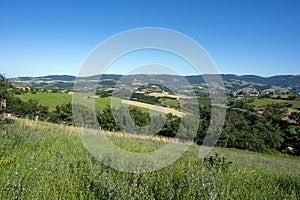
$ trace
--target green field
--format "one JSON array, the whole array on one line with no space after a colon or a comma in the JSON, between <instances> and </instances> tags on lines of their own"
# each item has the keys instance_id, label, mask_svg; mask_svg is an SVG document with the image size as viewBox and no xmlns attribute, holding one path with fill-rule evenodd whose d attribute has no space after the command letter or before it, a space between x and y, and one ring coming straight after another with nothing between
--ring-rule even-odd
<instances>
[{"instance_id":1,"label":"green field","mask_svg":"<svg viewBox=\"0 0 300 200\"><path fill-rule=\"evenodd\" d=\"M36 93L38 94L24 93L26 94L16 95L16 96L20 98L24 101L28 101L30 99L37 99L40 104L48 106L51 110L55 109L56 106L59 105L72 101L72 96L71 94L59 93Z\"/></svg>"},{"instance_id":2,"label":"green field","mask_svg":"<svg viewBox=\"0 0 300 200\"><path fill-rule=\"evenodd\" d=\"M94 99L95 105L96 110L103 110L107 105L110 106L112 102L112 100L115 104L114 103L115 107L117 107L121 105L121 100L119 98L113 97L106 97L104 98L100 98Z\"/></svg>"},{"instance_id":3,"label":"green field","mask_svg":"<svg viewBox=\"0 0 300 200\"><path fill-rule=\"evenodd\" d=\"M162 106L174 108L180 108L180 105L178 100L169 98L160 98L159 100Z\"/></svg>"},{"instance_id":4,"label":"green field","mask_svg":"<svg viewBox=\"0 0 300 200\"><path fill-rule=\"evenodd\" d=\"M239 150L215 148L211 154L212 156L216 151L220 156L204 160L199 158L198 146L194 145L178 160L168 166L157 171L144 173L132 173L120 172L103 164L88 152L75 132L74 128L40 122L39 124L26 120L19 120L14 123L0 128L0 139L1 143L0 150L0 199L178 199L182 200L191 199L300 199L300 158L279 154L262 154ZM124 134L108 133L109 140L122 149L132 152L148 152L153 151L168 143L151 139L144 139L137 137L125 137ZM228 160L233 162L229 165Z\"/></svg>"},{"instance_id":5,"label":"green field","mask_svg":"<svg viewBox=\"0 0 300 200\"><path fill-rule=\"evenodd\" d=\"M28 101L30 99L36 99L40 104L48 106L50 110L54 110L57 105L60 105L65 103L72 102L72 94L60 93L36 93L38 94L24 93L26 94L16 95L16 96L20 98L24 101ZM86 94L82 94L82 99L80 99L80 103L82 103L87 106L91 107L95 106L96 111L100 111L104 109L107 105L110 106L113 100L113 102L115 107L117 108L121 105L121 101L119 98L115 97L95 98L83 98L86 97ZM145 108L139 107L139 109L143 112L148 112L149 110ZM159 112L153 111L153 114L159 114Z\"/></svg>"},{"instance_id":6,"label":"green field","mask_svg":"<svg viewBox=\"0 0 300 200\"><path fill-rule=\"evenodd\" d=\"M72 102L72 94L58 93L39 93L35 94L27 93L26 94L16 95L18 97L22 99L20 100L27 101L30 99L37 99L40 104L48 106L50 109L51 110L55 109L56 106L59 105L70 102ZM85 100L87 105L92 105L94 102L96 110L102 110L106 105L110 105L111 103L111 97L107 97L105 98L87 99ZM118 102L117 98L113 98L117 100Z\"/></svg>"},{"instance_id":7,"label":"green field","mask_svg":"<svg viewBox=\"0 0 300 200\"><path fill-rule=\"evenodd\" d=\"M265 98L257 98L251 103L250 104L255 106L256 107L260 107L268 104L277 103L288 103L292 104L292 108L295 109L296 109L300 108L300 99L290 100L277 99Z\"/></svg>"}]
</instances>

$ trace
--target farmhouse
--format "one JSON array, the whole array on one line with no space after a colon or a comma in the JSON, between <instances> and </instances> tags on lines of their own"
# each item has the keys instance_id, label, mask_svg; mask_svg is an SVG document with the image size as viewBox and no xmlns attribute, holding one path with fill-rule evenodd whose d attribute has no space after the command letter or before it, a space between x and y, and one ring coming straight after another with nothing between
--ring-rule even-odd
<instances>
[{"instance_id":1,"label":"farmhouse","mask_svg":"<svg viewBox=\"0 0 300 200\"><path fill-rule=\"evenodd\" d=\"M10 119L18 119L18 116L16 115L14 115L10 113L5 113L4 116L5 114L5 118Z\"/></svg>"},{"instance_id":2,"label":"farmhouse","mask_svg":"<svg viewBox=\"0 0 300 200\"><path fill-rule=\"evenodd\" d=\"M30 87L22 85L20 86L16 86L15 88L20 89L24 89L22 90L28 89L29 91Z\"/></svg>"},{"instance_id":3,"label":"farmhouse","mask_svg":"<svg viewBox=\"0 0 300 200\"><path fill-rule=\"evenodd\" d=\"M259 97L260 95L261 94L257 91L247 91L239 90L237 91L233 91L232 94L237 97Z\"/></svg>"}]
</instances>

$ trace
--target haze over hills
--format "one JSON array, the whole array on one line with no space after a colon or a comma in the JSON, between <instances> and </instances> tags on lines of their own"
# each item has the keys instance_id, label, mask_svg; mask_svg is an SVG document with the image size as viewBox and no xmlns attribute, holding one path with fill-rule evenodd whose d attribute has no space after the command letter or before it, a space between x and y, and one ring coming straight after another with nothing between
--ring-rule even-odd
<instances>
[{"instance_id":1,"label":"haze over hills","mask_svg":"<svg viewBox=\"0 0 300 200\"><path fill-rule=\"evenodd\" d=\"M269 77L265 77L253 75L243 75L225 74L221 74L225 86L227 90L241 90L247 88L251 88L260 91L271 89L272 90L279 90L293 92L300 92L300 75L278 75ZM100 84L111 86L116 84L118 80L125 77L131 80L139 80L143 83L147 83L147 81L156 80L171 82L176 82L176 80L184 78L192 85L206 85L205 79L213 80L213 79L218 77L219 75L210 74L198 75L181 76L175 75L153 75L145 74L129 75L107 74L102 75L97 75L84 77L80 77L76 80L87 81L93 81L100 80ZM30 77L20 77L10 78L10 80L14 86L21 85L25 85L31 87L54 88L68 89L72 89L75 81L77 77L70 75L46 75L48 76Z\"/></svg>"}]
</instances>

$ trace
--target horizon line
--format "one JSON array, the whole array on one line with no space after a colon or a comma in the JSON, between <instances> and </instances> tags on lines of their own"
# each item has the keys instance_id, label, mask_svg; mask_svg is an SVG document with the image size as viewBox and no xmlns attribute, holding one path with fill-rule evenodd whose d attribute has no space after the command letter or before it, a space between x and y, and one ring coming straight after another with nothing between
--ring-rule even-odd
<instances>
[{"instance_id":1,"label":"horizon line","mask_svg":"<svg viewBox=\"0 0 300 200\"><path fill-rule=\"evenodd\" d=\"M184 75L176 74L157 74L153 73L153 74L148 73L142 74L128 74L106 73L102 73L104 74L99 74L80 76L72 74L54 74L36 75L25 75L17 76L5 77L9 79L16 78L28 77L33 78L39 78L49 76L73 76L77 78L80 77L86 77L108 75L126 76L131 75L164 75L179 76L183 76L185 77L190 76L194 76L213 75L226 75L245 76L257 76L266 78L270 77L279 76L300 76L300 74L281 74L267 75L249 74L243 74L225 73L220 73L214 74L210 73L198 74L182 74ZM4 76L6 76L5 73Z\"/></svg>"}]
</instances>

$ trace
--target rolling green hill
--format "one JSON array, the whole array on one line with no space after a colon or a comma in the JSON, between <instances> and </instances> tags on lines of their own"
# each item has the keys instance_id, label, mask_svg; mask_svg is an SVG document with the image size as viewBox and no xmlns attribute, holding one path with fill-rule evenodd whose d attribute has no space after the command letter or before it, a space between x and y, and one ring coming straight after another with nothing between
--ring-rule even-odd
<instances>
[{"instance_id":1,"label":"rolling green hill","mask_svg":"<svg viewBox=\"0 0 300 200\"><path fill-rule=\"evenodd\" d=\"M256 89L261 91L272 88L276 87L280 89L280 91L284 91L288 90L292 92L300 92L300 75L281 75L268 77L264 77L253 75L242 75L240 76L232 74L220 74L225 84L227 90L237 90L249 87L252 87ZM130 80L138 80L143 83L152 83L154 79L162 83L172 83L176 84L177 80L183 79L187 80L190 84L195 85L205 85L205 80L217 80L220 75L216 74L208 74L189 76L165 75L147 75L143 74L126 76L111 74L105 74L101 75L97 75L85 77L80 77L77 79L88 81L94 81L99 79L103 82L102 85L104 85L108 82L109 83L107 86L111 87L122 78ZM33 87L54 88L73 89L73 84L76 79L76 76L60 75L49 75L51 76L37 77L21 77L11 78L10 80L14 86L22 84Z\"/></svg>"}]
</instances>

